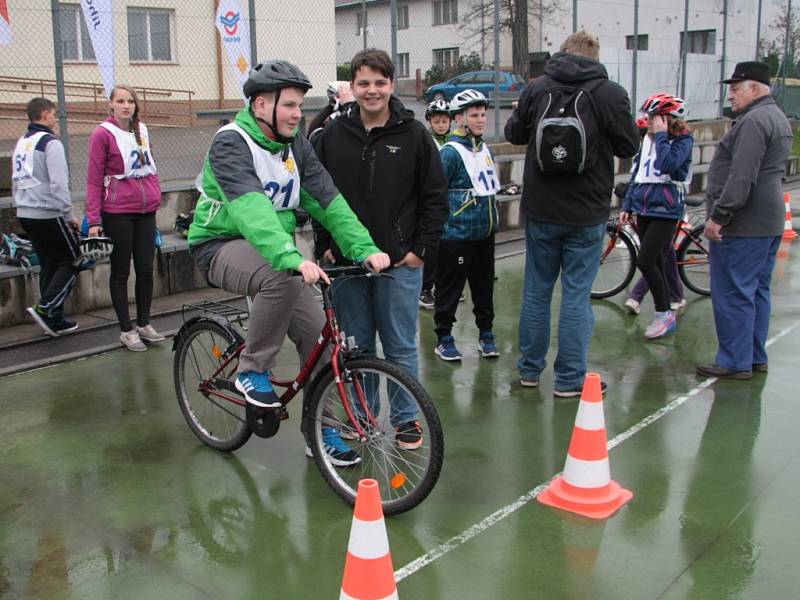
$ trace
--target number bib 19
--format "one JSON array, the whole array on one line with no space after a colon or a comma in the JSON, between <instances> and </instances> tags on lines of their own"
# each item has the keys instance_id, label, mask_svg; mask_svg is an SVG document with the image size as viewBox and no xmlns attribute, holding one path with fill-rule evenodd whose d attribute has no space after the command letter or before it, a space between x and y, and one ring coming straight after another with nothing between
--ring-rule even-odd
<instances>
[{"instance_id":1,"label":"number bib 19","mask_svg":"<svg viewBox=\"0 0 800 600\"><path fill-rule=\"evenodd\" d=\"M41 138L48 134L45 132L38 132L28 137L23 137L18 141L14 150L12 169L12 179L18 189L28 189L42 183L33 177L34 153L37 144Z\"/></svg>"},{"instance_id":2,"label":"number bib 19","mask_svg":"<svg viewBox=\"0 0 800 600\"><path fill-rule=\"evenodd\" d=\"M646 135L643 140L637 171L634 180L637 183L670 183L672 178L667 174L662 174L659 170L655 168L656 154L656 146L651 139L650 135Z\"/></svg>"},{"instance_id":3,"label":"number bib 19","mask_svg":"<svg viewBox=\"0 0 800 600\"><path fill-rule=\"evenodd\" d=\"M451 146L458 152L463 162L470 177L475 196L488 196L496 194L500 189L493 160L486 144L484 143L481 150L477 152L471 152L461 144L456 142L447 142L446 146Z\"/></svg>"},{"instance_id":4,"label":"number bib 19","mask_svg":"<svg viewBox=\"0 0 800 600\"><path fill-rule=\"evenodd\" d=\"M290 147L286 161L282 160L280 154L274 154L258 146L246 132L235 123L231 123L221 128L218 132L229 130L235 131L243 137L251 151L254 166L266 195L271 201L276 211L291 210L298 208L300 204L300 179L298 167Z\"/></svg>"},{"instance_id":5,"label":"number bib 19","mask_svg":"<svg viewBox=\"0 0 800 600\"><path fill-rule=\"evenodd\" d=\"M125 165L125 170L123 174L113 175L117 179L140 178L157 173L155 164L152 158L147 127L143 123L139 124L140 135L142 144L138 144L134 134L123 130L108 122L104 122L100 125L113 134Z\"/></svg>"}]
</instances>

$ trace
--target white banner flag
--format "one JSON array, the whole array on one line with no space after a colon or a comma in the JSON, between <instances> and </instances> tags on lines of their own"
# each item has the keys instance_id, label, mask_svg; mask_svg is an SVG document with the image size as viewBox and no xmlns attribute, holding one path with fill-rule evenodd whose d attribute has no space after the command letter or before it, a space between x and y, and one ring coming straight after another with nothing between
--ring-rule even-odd
<instances>
[{"instance_id":1,"label":"white banner flag","mask_svg":"<svg viewBox=\"0 0 800 600\"><path fill-rule=\"evenodd\" d=\"M221 0L216 13L216 25L221 37L221 41L227 52L229 61L235 72L241 87L247 79L251 66L249 29L248 24L241 10L237 0Z\"/></svg>"},{"instance_id":2,"label":"white banner flag","mask_svg":"<svg viewBox=\"0 0 800 600\"><path fill-rule=\"evenodd\" d=\"M115 83L114 34L114 28L112 8L112 0L81 0L81 4L85 21L87 26L107 97L109 97Z\"/></svg>"}]
</instances>

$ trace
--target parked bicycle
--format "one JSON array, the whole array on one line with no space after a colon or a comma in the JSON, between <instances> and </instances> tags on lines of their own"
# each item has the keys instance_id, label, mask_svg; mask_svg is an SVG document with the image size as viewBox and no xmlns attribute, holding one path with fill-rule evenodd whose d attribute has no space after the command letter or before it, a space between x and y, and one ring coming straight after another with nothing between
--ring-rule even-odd
<instances>
[{"instance_id":1,"label":"parked bicycle","mask_svg":"<svg viewBox=\"0 0 800 600\"><path fill-rule=\"evenodd\" d=\"M611 297L623 290L629 285L636 272L639 243L634 229L622 225L615 216L607 222L605 238L598 272L592 286L591 297L597 299ZM673 242L676 252L678 272L681 280L689 289L700 295L710 295L709 243L704 234L704 224L693 225L685 216L677 225ZM703 201L687 198L686 202L688 206L699 206Z\"/></svg>"},{"instance_id":2,"label":"parked bicycle","mask_svg":"<svg viewBox=\"0 0 800 600\"><path fill-rule=\"evenodd\" d=\"M267 438L276 435L282 420L288 419L287 405L304 386L303 431L320 472L330 487L347 502L354 504L359 480L371 477L379 482L384 513L390 515L407 511L424 500L436 484L442 467L444 451L443 433L437 411L422 385L403 369L383 359L368 357L348 339L337 321L330 286L320 281L326 323L311 354L294 380L282 380L270 375L272 387L284 389L280 409L261 409L247 403L234 386L239 356L244 348L244 337L240 331L249 312L229 305L213 302L184 306L184 323L174 340L174 381L181 410L190 428L203 443L218 450L233 451L245 444L252 434ZM413 450L401 448L395 438L395 428L389 423L390 405L400 395L404 395L414 403L423 435L423 445ZM336 466L325 449L325 434L333 427L361 457L360 462L348 467ZM362 266L334 267L324 269L330 278L387 276L369 272Z\"/></svg>"}]
</instances>

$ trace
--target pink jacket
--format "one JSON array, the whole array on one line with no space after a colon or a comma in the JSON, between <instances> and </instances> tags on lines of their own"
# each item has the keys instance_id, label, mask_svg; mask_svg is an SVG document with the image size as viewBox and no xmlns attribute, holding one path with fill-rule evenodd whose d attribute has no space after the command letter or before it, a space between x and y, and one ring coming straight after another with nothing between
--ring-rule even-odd
<instances>
[{"instance_id":1,"label":"pink jacket","mask_svg":"<svg viewBox=\"0 0 800 600\"><path fill-rule=\"evenodd\" d=\"M100 125L92 134L89 141L88 154L86 212L90 226L101 225L101 212L116 213L153 213L159 208L161 199L160 181L158 175L150 175L143 178L117 179L112 176L124 173L124 162L119 149L112 133ZM115 125L120 126L113 116L105 120ZM111 176L108 188L104 186L105 176Z\"/></svg>"}]
</instances>

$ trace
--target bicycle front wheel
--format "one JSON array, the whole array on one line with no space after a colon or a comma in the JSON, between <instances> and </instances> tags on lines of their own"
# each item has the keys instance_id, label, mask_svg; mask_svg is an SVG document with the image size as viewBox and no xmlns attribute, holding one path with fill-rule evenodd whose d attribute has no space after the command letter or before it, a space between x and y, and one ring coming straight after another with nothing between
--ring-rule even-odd
<instances>
[{"instance_id":1,"label":"bicycle front wheel","mask_svg":"<svg viewBox=\"0 0 800 600\"><path fill-rule=\"evenodd\" d=\"M337 494L349 503L354 504L359 480L367 478L377 480L380 490L384 515L401 513L415 507L427 497L437 482L442 466L444 449L443 434L437 412L427 393L418 381L401 368L384 360L375 358L358 358L344 362L341 393L332 371L323 376L315 390L308 410L313 421L309 428L310 441L315 461L324 479ZM416 422L418 427L396 429L404 423ZM360 426L360 433L345 406Z\"/></svg>"},{"instance_id":2,"label":"bicycle front wheel","mask_svg":"<svg viewBox=\"0 0 800 600\"><path fill-rule=\"evenodd\" d=\"M637 253L635 245L629 234L622 229L618 229L614 224L609 223L607 226L599 268L591 289L591 298L598 299L614 296L628 286L636 271Z\"/></svg>"},{"instance_id":3,"label":"bicycle front wheel","mask_svg":"<svg viewBox=\"0 0 800 600\"><path fill-rule=\"evenodd\" d=\"M704 224L695 226L684 238L677 251L677 262L679 275L683 283L694 292L701 295L711 295L710 276L709 241L704 234Z\"/></svg>"},{"instance_id":4,"label":"bicycle front wheel","mask_svg":"<svg viewBox=\"0 0 800 600\"><path fill-rule=\"evenodd\" d=\"M226 368L225 372L218 372L225 359L225 354L236 342L236 338L232 332L212 321L200 321L193 325L182 335L175 352L173 371L176 392L181 410L190 428L203 443L218 450L231 451L238 449L248 440L252 433L247 425L245 407L215 394L218 390L225 395L233 395L228 389L230 377L235 376L235 369L238 361L232 361Z\"/></svg>"}]
</instances>

